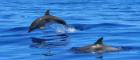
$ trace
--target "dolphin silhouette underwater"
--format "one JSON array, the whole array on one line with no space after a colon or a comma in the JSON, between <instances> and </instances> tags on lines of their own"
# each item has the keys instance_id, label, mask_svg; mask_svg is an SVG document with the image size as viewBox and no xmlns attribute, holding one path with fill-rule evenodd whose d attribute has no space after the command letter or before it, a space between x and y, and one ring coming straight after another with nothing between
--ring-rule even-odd
<instances>
[{"instance_id":1,"label":"dolphin silhouette underwater","mask_svg":"<svg viewBox=\"0 0 140 60\"><path fill-rule=\"evenodd\" d=\"M99 53L108 52L112 52L121 51L122 49L120 46L119 48L106 45L103 43L103 37L102 37L100 38L93 44L88 45L83 47L72 47L71 50L73 50L77 52L80 52L89 53L92 52L90 53L94 52Z\"/></svg>"},{"instance_id":2,"label":"dolphin silhouette underwater","mask_svg":"<svg viewBox=\"0 0 140 60\"><path fill-rule=\"evenodd\" d=\"M36 29L44 29L45 27L45 25L49 25L55 23L61 24L65 26L66 28L68 26L64 20L52 15L51 16L49 11L48 9L45 13L45 15L39 18L38 18L34 21L32 23L29 28L28 32L31 32Z\"/></svg>"}]
</instances>

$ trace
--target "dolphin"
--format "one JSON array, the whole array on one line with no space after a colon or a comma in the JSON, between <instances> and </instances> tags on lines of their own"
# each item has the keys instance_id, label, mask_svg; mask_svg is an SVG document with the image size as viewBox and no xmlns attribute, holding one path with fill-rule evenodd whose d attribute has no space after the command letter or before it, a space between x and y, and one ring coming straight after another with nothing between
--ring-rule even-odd
<instances>
[{"instance_id":1,"label":"dolphin","mask_svg":"<svg viewBox=\"0 0 140 60\"><path fill-rule=\"evenodd\" d=\"M44 29L45 27L45 25L49 25L55 23L61 24L65 26L68 26L64 20L50 14L49 10L47 10L44 15L44 16L38 18L34 21L32 23L29 28L28 32L31 32L36 29Z\"/></svg>"},{"instance_id":2,"label":"dolphin","mask_svg":"<svg viewBox=\"0 0 140 60\"><path fill-rule=\"evenodd\" d=\"M94 52L98 53L109 52L113 52L122 50L122 48L119 48L106 45L103 43L103 37L99 38L94 44L92 44L82 47L72 47L72 51L73 50L77 52L82 52L87 53Z\"/></svg>"}]
</instances>

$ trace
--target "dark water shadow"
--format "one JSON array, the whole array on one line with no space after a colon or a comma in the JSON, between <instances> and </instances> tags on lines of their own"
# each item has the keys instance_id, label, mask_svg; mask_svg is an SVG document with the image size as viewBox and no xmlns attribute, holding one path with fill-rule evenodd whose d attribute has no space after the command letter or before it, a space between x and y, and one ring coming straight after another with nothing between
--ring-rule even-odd
<instances>
[{"instance_id":1,"label":"dark water shadow","mask_svg":"<svg viewBox=\"0 0 140 60\"><path fill-rule=\"evenodd\" d=\"M73 58L71 59L83 58L88 58L96 60L103 60L104 58L104 54L99 54L101 53L97 54L99 53L91 53L93 54L89 53L84 53L80 54L74 54L68 55L62 58L69 59Z\"/></svg>"},{"instance_id":2,"label":"dark water shadow","mask_svg":"<svg viewBox=\"0 0 140 60\"><path fill-rule=\"evenodd\" d=\"M46 52L41 55L45 55L45 56L52 56L55 55L55 53L54 54L52 50L53 48L61 48L67 46L69 44L69 40L67 38L68 38L68 35L67 34L50 35L50 36L46 36L46 37L54 37L54 38L49 38L47 39L47 38L43 39L43 38L36 38L36 37L31 37L31 40L32 42L30 46L31 48L45 48L46 49ZM56 38L57 38L57 39ZM47 52L47 53L46 53Z\"/></svg>"}]
</instances>

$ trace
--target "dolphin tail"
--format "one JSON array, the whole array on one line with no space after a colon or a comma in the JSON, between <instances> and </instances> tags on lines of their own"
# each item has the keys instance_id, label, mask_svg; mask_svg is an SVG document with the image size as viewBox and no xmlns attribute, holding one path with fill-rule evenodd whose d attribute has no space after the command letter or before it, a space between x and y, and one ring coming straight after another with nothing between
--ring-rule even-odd
<instances>
[{"instance_id":1,"label":"dolphin tail","mask_svg":"<svg viewBox=\"0 0 140 60\"><path fill-rule=\"evenodd\" d=\"M57 18L56 20L55 18L55 22L63 25L68 26L66 22L62 19Z\"/></svg>"},{"instance_id":2,"label":"dolphin tail","mask_svg":"<svg viewBox=\"0 0 140 60\"><path fill-rule=\"evenodd\" d=\"M103 44L103 37L99 38L94 44L96 45L97 44Z\"/></svg>"}]
</instances>

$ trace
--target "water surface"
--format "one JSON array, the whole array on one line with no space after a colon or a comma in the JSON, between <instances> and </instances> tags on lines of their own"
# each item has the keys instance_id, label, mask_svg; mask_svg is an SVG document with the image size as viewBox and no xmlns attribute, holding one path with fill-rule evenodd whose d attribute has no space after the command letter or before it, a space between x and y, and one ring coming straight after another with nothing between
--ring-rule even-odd
<instances>
[{"instance_id":1,"label":"water surface","mask_svg":"<svg viewBox=\"0 0 140 60\"><path fill-rule=\"evenodd\" d=\"M1 11L0 18L0 48L0 60L59 60L57 59L66 60L118 60L139 60L140 58L140 42L139 38L140 34L140 19L139 21L140 15L140 1L138 0L49 0L35 0L37 1L31 0L0 0L0 13ZM52 14L61 18L65 20L70 25L75 27L78 31L71 33L69 33L66 35L57 34L52 31L46 31L46 34L41 31L35 31L32 33L27 33L29 25L38 17L42 16L47 9L50 9L51 13ZM102 35L104 38L104 42L109 45L116 46L128 46L134 48L133 50L110 53L101 54L103 58L98 58L96 54L76 54L71 51L70 50L71 47L77 47L84 46L88 44L93 44L97 39L101 37ZM34 43L32 43L37 41L35 40L45 40L49 41L49 44L45 46L41 45L34 45ZM47 54L50 49L53 55L48 56Z\"/></svg>"}]
</instances>

